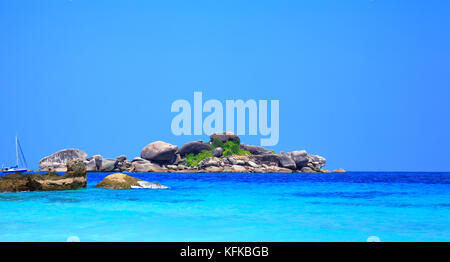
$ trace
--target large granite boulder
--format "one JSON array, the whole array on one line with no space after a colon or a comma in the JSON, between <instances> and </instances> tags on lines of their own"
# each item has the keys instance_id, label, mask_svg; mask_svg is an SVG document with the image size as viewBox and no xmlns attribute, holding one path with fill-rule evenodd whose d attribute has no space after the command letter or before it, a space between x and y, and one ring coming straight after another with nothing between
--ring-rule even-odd
<instances>
[{"instance_id":1,"label":"large granite boulder","mask_svg":"<svg viewBox=\"0 0 450 262\"><path fill-rule=\"evenodd\" d=\"M224 149L221 147L217 147L212 150L212 155L215 157L221 157L223 155Z\"/></svg>"},{"instance_id":2,"label":"large granite boulder","mask_svg":"<svg viewBox=\"0 0 450 262\"><path fill-rule=\"evenodd\" d=\"M176 159L176 152L178 148L177 146L161 141L157 141L147 145L141 152L141 158L148 160L152 162L155 162L167 164L172 164Z\"/></svg>"},{"instance_id":3,"label":"large granite boulder","mask_svg":"<svg viewBox=\"0 0 450 262\"><path fill-rule=\"evenodd\" d=\"M197 154L204 150L210 150L211 146L212 145L204 143L201 141L196 141L192 142L189 142L183 145L178 151L178 152L182 157L190 153Z\"/></svg>"},{"instance_id":4,"label":"large granite boulder","mask_svg":"<svg viewBox=\"0 0 450 262\"><path fill-rule=\"evenodd\" d=\"M113 171L116 167L117 162L118 163L117 159L113 159L103 158L101 162L101 165L99 171L102 172L109 172Z\"/></svg>"},{"instance_id":5,"label":"large granite boulder","mask_svg":"<svg viewBox=\"0 0 450 262\"><path fill-rule=\"evenodd\" d=\"M326 161L326 159L321 156L317 155L309 155L307 156L308 160L307 167L308 167L317 172L319 172L324 165L325 167Z\"/></svg>"},{"instance_id":6,"label":"large granite boulder","mask_svg":"<svg viewBox=\"0 0 450 262\"><path fill-rule=\"evenodd\" d=\"M78 189L76 188L86 187L87 179L87 173L85 165L82 160L75 160L67 163L66 167L67 171L65 175L61 175L51 172L42 175L37 173L29 174L22 174L20 173L10 174L0 177L0 192L12 192L35 191L44 191L65 190Z\"/></svg>"},{"instance_id":7,"label":"large granite boulder","mask_svg":"<svg viewBox=\"0 0 450 262\"><path fill-rule=\"evenodd\" d=\"M302 151L292 151L290 154L291 158L292 158L296 165L296 168L300 170L303 167L307 166L308 161L309 161L307 156L308 156L307 152L304 150L300 150Z\"/></svg>"},{"instance_id":8,"label":"large granite boulder","mask_svg":"<svg viewBox=\"0 0 450 262\"><path fill-rule=\"evenodd\" d=\"M217 139L224 143L231 140L236 141L240 141L239 137L235 134L231 132L222 132L220 133L215 133L210 135L210 142L213 142L215 138L216 139Z\"/></svg>"},{"instance_id":9,"label":"large granite boulder","mask_svg":"<svg viewBox=\"0 0 450 262\"><path fill-rule=\"evenodd\" d=\"M100 155L96 155L86 159L85 164L88 172L110 172L114 171L121 172L132 172L133 170L131 161L128 161L126 156L122 155L114 159L110 158L104 158Z\"/></svg>"},{"instance_id":10,"label":"large granite boulder","mask_svg":"<svg viewBox=\"0 0 450 262\"><path fill-rule=\"evenodd\" d=\"M95 171L99 171L101 169L103 157L100 155L95 155L86 159L87 162L88 160L88 165L95 165L95 170L90 170L92 169L90 168L88 168L88 172ZM93 169L93 167L91 168Z\"/></svg>"},{"instance_id":11,"label":"large granite boulder","mask_svg":"<svg viewBox=\"0 0 450 262\"><path fill-rule=\"evenodd\" d=\"M280 167L287 168L293 170L297 169L296 168L296 164L294 160L292 159L291 154L287 153L284 153L282 152L278 155L280 156L279 163Z\"/></svg>"},{"instance_id":12,"label":"large granite boulder","mask_svg":"<svg viewBox=\"0 0 450 262\"><path fill-rule=\"evenodd\" d=\"M114 173L104 178L101 182L97 184L96 188L117 189L145 189L143 188L152 189L165 189L169 188L158 183L152 183L136 178L120 173Z\"/></svg>"},{"instance_id":13,"label":"large granite boulder","mask_svg":"<svg viewBox=\"0 0 450 262\"><path fill-rule=\"evenodd\" d=\"M274 153L272 150L269 150L263 147L253 145L249 145L241 144L240 147L244 150L248 151L249 152L253 155L271 154Z\"/></svg>"},{"instance_id":14,"label":"large granite boulder","mask_svg":"<svg viewBox=\"0 0 450 262\"><path fill-rule=\"evenodd\" d=\"M65 168L66 170L66 164L71 161L76 160L83 160L87 157L86 153L78 149L64 149L44 158L40 160L39 165L40 169L43 170L54 170L63 171L63 173Z\"/></svg>"},{"instance_id":15,"label":"large granite boulder","mask_svg":"<svg viewBox=\"0 0 450 262\"><path fill-rule=\"evenodd\" d=\"M96 164L94 159L92 159L84 161L84 163L86 167L87 172L96 172L97 170Z\"/></svg>"}]
</instances>

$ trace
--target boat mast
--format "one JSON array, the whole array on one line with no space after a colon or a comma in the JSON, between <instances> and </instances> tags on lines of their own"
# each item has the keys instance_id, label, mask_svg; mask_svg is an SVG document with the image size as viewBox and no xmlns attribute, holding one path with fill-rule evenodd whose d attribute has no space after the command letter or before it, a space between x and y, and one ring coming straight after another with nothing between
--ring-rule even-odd
<instances>
[{"instance_id":1,"label":"boat mast","mask_svg":"<svg viewBox=\"0 0 450 262\"><path fill-rule=\"evenodd\" d=\"M22 149L21 145L17 137L17 143L20 154L19 158L20 157L21 157L22 163L23 164L26 166L24 167L28 169L27 160L26 162L25 156Z\"/></svg>"},{"instance_id":2,"label":"boat mast","mask_svg":"<svg viewBox=\"0 0 450 262\"><path fill-rule=\"evenodd\" d=\"M16 135L15 139L16 147L16 165L18 168L19 162L18 147L18 139Z\"/></svg>"}]
</instances>

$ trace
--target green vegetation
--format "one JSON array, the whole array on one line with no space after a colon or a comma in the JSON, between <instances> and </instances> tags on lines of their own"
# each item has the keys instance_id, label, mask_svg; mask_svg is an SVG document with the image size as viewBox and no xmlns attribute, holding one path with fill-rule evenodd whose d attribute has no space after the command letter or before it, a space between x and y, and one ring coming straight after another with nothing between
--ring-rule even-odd
<instances>
[{"instance_id":1,"label":"green vegetation","mask_svg":"<svg viewBox=\"0 0 450 262\"><path fill-rule=\"evenodd\" d=\"M218 138L214 139L211 146L211 150L204 150L197 154L196 155L192 153L185 156L186 158L185 164L189 166L197 166L200 161L207 158L213 157L212 152L213 149L218 147L222 147L224 149L223 156L241 155L251 155L251 153L247 151L240 148L240 142L239 138L235 140L231 140L224 143L218 139L216 139Z\"/></svg>"},{"instance_id":2,"label":"green vegetation","mask_svg":"<svg viewBox=\"0 0 450 262\"><path fill-rule=\"evenodd\" d=\"M185 156L186 159L185 164L189 166L197 166L200 161L207 158L213 157L212 154L212 150L204 150L197 154L195 154L191 153Z\"/></svg>"},{"instance_id":3,"label":"green vegetation","mask_svg":"<svg viewBox=\"0 0 450 262\"><path fill-rule=\"evenodd\" d=\"M228 141L222 145L224 150L223 154L224 156L241 155L239 156L246 155L251 155L251 153L247 151L240 148L240 144L237 143L233 141Z\"/></svg>"},{"instance_id":4,"label":"green vegetation","mask_svg":"<svg viewBox=\"0 0 450 262\"><path fill-rule=\"evenodd\" d=\"M251 155L251 153L247 151L240 148L240 140L238 137L237 139L228 141L224 143L220 140L216 138L215 138L212 143L211 149L218 148L216 147L221 147L224 149L223 156L242 155Z\"/></svg>"}]
</instances>

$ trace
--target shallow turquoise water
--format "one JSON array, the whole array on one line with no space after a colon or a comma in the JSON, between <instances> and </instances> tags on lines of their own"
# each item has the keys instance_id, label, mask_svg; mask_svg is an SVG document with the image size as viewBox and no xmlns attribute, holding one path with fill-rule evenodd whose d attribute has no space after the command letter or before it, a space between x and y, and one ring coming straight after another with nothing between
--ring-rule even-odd
<instances>
[{"instance_id":1,"label":"shallow turquoise water","mask_svg":"<svg viewBox=\"0 0 450 262\"><path fill-rule=\"evenodd\" d=\"M344 174L180 174L174 173L150 174L132 174L142 179L170 186L170 190L150 190L146 189L118 190L98 189L94 187L107 173L88 174L88 188L78 190L49 192L0 193L0 241L65 241L73 235L84 241L366 241L369 236L376 236L382 241L450 241L450 173L403 173L349 172Z\"/></svg>"}]
</instances>

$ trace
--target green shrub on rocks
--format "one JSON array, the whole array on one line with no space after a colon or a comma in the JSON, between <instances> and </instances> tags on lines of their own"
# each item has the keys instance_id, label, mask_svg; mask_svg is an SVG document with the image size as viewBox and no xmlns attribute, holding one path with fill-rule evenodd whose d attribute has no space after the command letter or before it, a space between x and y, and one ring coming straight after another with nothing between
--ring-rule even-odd
<instances>
[{"instance_id":1,"label":"green shrub on rocks","mask_svg":"<svg viewBox=\"0 0 450 262\"><path fill-rule=\"evenodd\" d=\"M223 144L224 153L223 154L224 156L241 155L251 155L251 153L245 150L241 149L240 144L234 141L227 141L227 142Z\"/></svg>"},{"instance_id":2,"label":"green shrub on rocks","mask_svg":"<svg viewBox=\"0 0 450 262\"><path fill-rule=\"evenodd\" d=\"M200 161L207 158L213 157L212 152L211 150L204 150L197 154L195 154L191 153L185 156L186 159L185 164L189 166L197 166Z\"/></svg>"},{"instance_id":3,"label":"green shrub on rocks","mask_svg":"<svg viewBox=\"0 0 450 262\"><path fill-rule=\"evenodd\" d=\"M247 151L240 148L240 143L239 139L233 140L228 141L224 143L220 140L216 138L216 139L213 140L210 150L204 150L197 154L195 154L191 153L185 156L186 158L185 164L189 166L197 166L200 161L207 158L213 157L212 152L213 149L219 147L223 148L224 150L223 156L242 155L251 155L251 153Z\"/></svg>"},{"instance_id":4,"label":"green shrub on rocks","mask_svg":"<svg viewBox=\"0 0 450 262\"><path fill-rule=\"evenodd\" d=\"M212 149L216 148L221 147L223 148L223 144L224 144L220 139L216 138L215 138L212 143L211 148Z\"/></svg>"}]
</instances>

